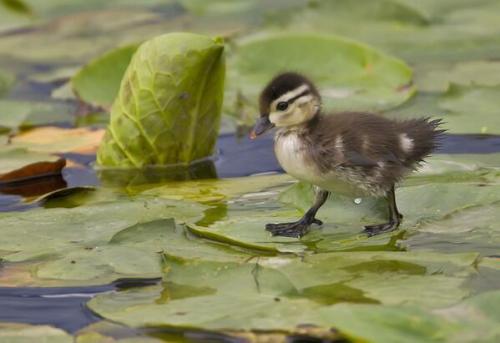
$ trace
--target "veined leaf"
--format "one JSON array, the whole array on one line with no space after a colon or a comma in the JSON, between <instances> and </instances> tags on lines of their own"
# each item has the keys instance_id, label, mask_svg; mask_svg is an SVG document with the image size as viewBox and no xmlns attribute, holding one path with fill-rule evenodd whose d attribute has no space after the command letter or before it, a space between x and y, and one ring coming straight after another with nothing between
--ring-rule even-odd
<instances>
[{"instance_id":1,"label":"veined leaf","mask_svg":"<svg viewBox=\"0 0 500 343\"><path fill-rule=\"evenodd\" d=\"M102 167L142 167L148 165L184 164L209 156L213 150L218 132L223 94L224 72L223 46L220 40L188 33L171 33L154 38L141 45L132 60L122 81L119 93L112 110L110 123L103 142L98 152L97 161Z\"/></svg>"}]
</instances>

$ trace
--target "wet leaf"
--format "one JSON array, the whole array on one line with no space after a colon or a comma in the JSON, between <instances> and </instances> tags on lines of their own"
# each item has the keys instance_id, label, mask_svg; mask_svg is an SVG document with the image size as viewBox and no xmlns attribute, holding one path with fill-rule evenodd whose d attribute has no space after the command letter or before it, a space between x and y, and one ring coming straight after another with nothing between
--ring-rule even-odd
<instances>
[{"instance_id":1,"label":"wet leaf","mask_svg":"<svg viewBox=\"0 0 500 343\"><path fill-rule=\"evenodd\" d=\"M220 116L224 78L223 46L219 41L203 36L183 33L159 36L143 44L134 56L123 79L118 97L113 106L111 121L97 157L98 163L105 167L142 167L148 165L185 164L208 156L212 153L217 135Z\"/></svg>"},{"instance_id":2,"label":"wet leaf","mask_svg":"<svg viewBox=\"0 0 500 343\"><path fill-rule=\"evenodd\" d=\"M175 226L172 220L158 220L135 225L121 231L114 235L109 242L109 246L129 246L147 250L160 252L175 259L186 260L202 260L231 262L240 262L248 258L248 254L236 250L224 245L214 243L201 240L189 234L183 226Z\"/></svg>"},{"instance_id":3,"label":"wet leaf","mask_svg":"<svg viewBox=\"0 0 500 343\"><path fill-rule=\"evenodd\" d=\"M0 183L4 183L30 179L44 176L60 174L66 164L66 160L57 156L45 154L46 153L31 152L21 148L9 148L0 148Z\"/></svg>"},{"instance_id":4,"label":"wet leaf","mask_svg":"<svg viewBox=\"0 0 500 343\"><path fill-rule=\"evenodd\" d=\"M121 277L135 277L148 278L161 277L161 257L157 251L146 249L138 249L128 246L97 246L93 247L79 248L75 247L71 252L66 252L62 258L47 262L38 267L36 273L36 277L44 279L90 281L95 282L95 279L102 283L105 279L112 281Z\"/></svg>"},{"instance_id":5,"label":"wet leaf","mask_svg":"<svg viewBox=\"0 0 500 343\"><path fill-rule=\"evenodd\" d=\"M500 231L497 224L500 220L500 203L496 203L488 206L473 207L457 212L451 213L444 218L442 220L422 225L418 228L418 232L411 236L402 243L404 246L409 247L413 250L422 249L443 250L455 252L479 250L485 256L494 254L498 251L498 247L500 243Z\"/></svg>"},{"instance_id":6,"label":"wet leaf","mask_svg":"<svg viewBox=\"0 0 500 343\"><path fill-rule=\"evenodd\" d=\"M262 35L241 41L231 62L233 72L230 76L229 88L233 93L237 90L255 106L257 105L257 95L265 84L276 74L285 70L291 70L301 72L311 77L321 90L326 108L337 110L380 110L396 106L407 100L415 90L410 84L412 77L412 71L404 62L360 43L336 36L308 34L281 34L279 35ZM233 104L230 98L226 103ZM282 57L285 50L286 58Z\"/></svg>"},{"instance_id":7,"label":"wet leaf","mask_svg":"<svg viewBox=\"0 0 500 343\"><path fill-rule=\"evenodd\" d=\"M73 89L80 99L86 102L106 107L110 107L119 91L120 83L133 55L138 47L137 43L115 49L91 61L76 73L71 80Z\"/></svg>"},{"instance_id":8,"label":"wet leaf","mask_svg":"<svg viewBox=\"0 0 500 343\"><path fill-rule=\"evenodd\" d=\"M154 184L128 188L132 191L138 192L145 189L142 194L147 195L158 196L169 199L187 199L202 202L214 202L242 197L247 199L256 198L263 199L277 191L269 189L279 189L294 182L290 176L283 174L275 174L273 175L268 175L223 179L194 180L192 181L161 183L159 186Z\"/></svg>"},{"instance_id":9,"label":"wet leaf","mask_svg":"<svg viewBox=\"0 0 500 343\"><path fill-rule=\"evenodd\" d=\"M206 238L238 246L266 251L298 252L309 249L321 251L356 249L370 249L378 246L378 249L397 249L386 244L394 244L390 234L369 238L362 233L363 226L385 221L386 205L384 199L363 198L359 204L355 203L354 199L333 195L319 211L318 216L324 223L322 229L313 226L311 232L301 239L281 237L273 237L264 229L267 223L297 221L313 202L313 194L311 186L304 183L298 183L279 195L279 200L289 206L277 206L275 199L248 199L229 204L222 216L208 222L189 223L188 227L195 233ZM436 183L432 183L432 176L418 182L416 181L411 185L397 189L397 198L399 209L405 216L401 229L412 231L417 230L420 224L440 220L449 214L457 212L471 206L492 204L499 200L497 184L475 183L469 180L451 182L445 178ZM393 234L396 240L398 232ZM466 193L469 197L462 197ZM294 208L301 210L295 212Z\"/></svg>"},{"instance_id":10,"label":"wet leaf","mask_svg":"<svg viewBox=\"0 0 500 343\"><path fill-rule=\"evenodd\" d=\"M24 148L30 151L48 153L68 153L91 154L95 153L104 135L104 130L100 129L95 130L87 128L83 128L67 129L55 127L43 127L33 129L15 136L11 140L11 147Z\"/></svg>"},{"instance_id":11,"label":"wet leaf","mask_svg":"<svg viewBox=\"0 0 500 343\"><path fill-rule=\"evenodd\" d=\"M2 235L0 239L0 249L15 253L4 258L11 260L22 261L38 254L55 253L78 247L97 247L107 243L118 232L136 224L157 219L165 219L173 217L179 222L201 218L200 214L205 206L179 201L175 202L145 197L139 198L99 202L90 205L73 208L36 209L25 213L21 216L16 213L10 213L0 217L2 229ZM26 240L25 236L31 236L32 240Z\"/></svg>"},{"instance_id":12,"label":"wet leaf","mask_svg":"<svg viewBox=\"0 0 500 343\"><path fill-rule=\"evenodd\" d=\"M327 306L336 299L323 293L331 289L336 289L337 302L391 302L389 290L383 295L388 285L397 285L403 275L408 281L399 292L406 292L406 298L397 300L397 304L432 304L438 294L452 287L457 288L473 270L474 255L417 254L407 253L373 253L351 254L353 253L313 255L304 259L285 257L259 258L254 263L240 264L231 263L197 262L180 263L175 261L167 261L168 270L164 285L97 296L88 304L92 309L106 318L135 327L171 327L205 329L258 330L276 330L295 331L298 325L315 325L328 329L336 325L329 317L318 313L334 313L336 307ZM458 289L449 295L446 301L430 306L438 307L454 303L466 294ZM195 283L199 289L186 293L179 293L183 285L191 285ZM428 287L428 283L414 282L417 278L426 279L437 287ZM373 286L368 284L369 279L377 280L385 277L385 284L374 282ZM377 294L380 298L367 298L359 295L368 293ZM372 307L374 313L387 310L378 306ZM381 268L377 269L370 267L370 263L378 263ZM353 288L356 282L360 284L366 281L362 288ZM362 274L364 263L370 272ZM210 295L200 291L201 289L212 290ZM422 292L431 292L423 297L417 297Z\"/></svg>"},{"instance_id":13,"label":"wet leaf","mask_svg":"<svg viewBox=\"0 0 500 343\"><path fill-rule=\"evenodd\" d=\"M73 337L64 331L53 327L40 325L38 326L25 324L9 323L0 323L0 340L4 343L28 343L33 341L33 337L36 337L37 342L44 343L69 343L73 342Z\"/></svg>"}]
</instances>

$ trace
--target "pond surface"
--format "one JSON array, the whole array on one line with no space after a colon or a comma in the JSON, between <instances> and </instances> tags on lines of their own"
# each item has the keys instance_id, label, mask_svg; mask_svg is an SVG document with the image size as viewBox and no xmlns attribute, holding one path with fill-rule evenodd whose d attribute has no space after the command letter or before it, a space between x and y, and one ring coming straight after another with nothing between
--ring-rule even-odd
<instances>
[{"instance_id":1,"label":"pond surface","mask_svg":"<svg viewBox=\"0 0 500 343\"><path fill-rule=\"evenodd\" d=\"M500 126L498 107L500 96L500 2L492 0L474 2L451 0L434 1L374 0L360 6L358 1L261 0L158 0L64 1L0 0L0 169L8 161L20 168L34 161L53 162L63 156L68 164L61 172L17 182L0 182L0 337L21 336L60 337L62 341L118 342L132 337L145 342L222 342L285 341L296 342L364 341L368 342L499 341L498 312L500 305L500 181ZM331 197L318 214L325 225L313 228L302 240L270 236L264 229L266 223L295 221L312 203L311 187L284 175L274 156L272 134L250 141L245 133L258 112L258 91L277 71L299 70L317 81L327 110L375 111L399 119L427 116L442 118L448 131L439 150L397 189L398 204L405 217L400 231L369 238L361 232L362 226L383 220L386 206L380 199ZM191 31L224 38L227 64L222 126L214 156L189 168L149 168L145 170L105 171L95 169L95 155L122 77L138 43L166 32ZM34 325L19 327L11 322Z\"/></svg>"},{"instance_id":2,"label":"pond surface","mask_svg":"<svg viewBox=\"0 0 500 343\"><path fill-rule=\"evenodd\" d=\"M0 321L36 324L46 324L61 328L69 332L75 332L102 319L85 306L89 299L100 293L123 289L150 285L158 282L158 280L138 279L134 280L120 280L107 285L100 285L84 287L51 287L47 288L31 287L0 287L0 308L4 309L0 315ZM251 140L246 137L238 137L232 134L220 135L217 146L217 154L213 159L217 176L221 178L241 177L269 173L283 173L274 155L272 135L267 135L255 140ZM435 154L488 154L500 152L500 136L474 135L445 135L441 147ZM88 166L84 169L67 169L62 177L50 177L54 190L67 187L88 186L99 186L100 182L95 170L92 166L95 160L92 156L78 155L66 155ZM38 205L15 205L20 200L12 194L26 194L27 184L15 185L8 185L8 194L0 193L0 211L28 210ZM39 189L40 185L39 181L29 182L28 188ZM484 288L483 283L479 282L477 287ZM198 340L203 341L203 336L199 336ZM446 242L441 249L446 250ZM212 336L205 339L211 340Z\"/></svg>"}]
</instances>

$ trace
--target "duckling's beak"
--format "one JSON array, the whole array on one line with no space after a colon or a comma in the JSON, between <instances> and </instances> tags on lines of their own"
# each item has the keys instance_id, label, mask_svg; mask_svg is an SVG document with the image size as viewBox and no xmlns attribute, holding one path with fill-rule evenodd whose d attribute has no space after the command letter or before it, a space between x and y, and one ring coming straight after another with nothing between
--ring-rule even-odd
<instances>
[{"instance_id":1,"label":"duckling's beak","mask_svg":"<svg viewBox=\"0 0 500 343\"><path fill-rule=\"evenodd\" d=\"M253 129L250 134L250 139L254 139L268 130L274 127L274 124L269 121L269 117L267 116L261 116L257 121Z\"/></svg>"}]
</instances>

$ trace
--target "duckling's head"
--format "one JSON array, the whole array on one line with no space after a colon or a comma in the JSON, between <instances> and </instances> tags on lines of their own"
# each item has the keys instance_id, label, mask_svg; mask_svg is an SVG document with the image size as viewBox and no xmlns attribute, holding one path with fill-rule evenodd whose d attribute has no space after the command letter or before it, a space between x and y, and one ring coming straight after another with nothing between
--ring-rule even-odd
<instances>
[{"instance_id":1,"label":"duckling's head","mask_svg":"<svg viewBox=\"0 0 500 343\"><path fill-rule=\"evenodd\" d=\"M302 75L291 72L287 72L278 75L272 79L262 92L260 96L260 116L251 134L251 138L258 136L274 126L279 127L291 127L303 124L314 118L319 113L321 101L320 95L312 82Z\"/></svg>"}]
</instances>

